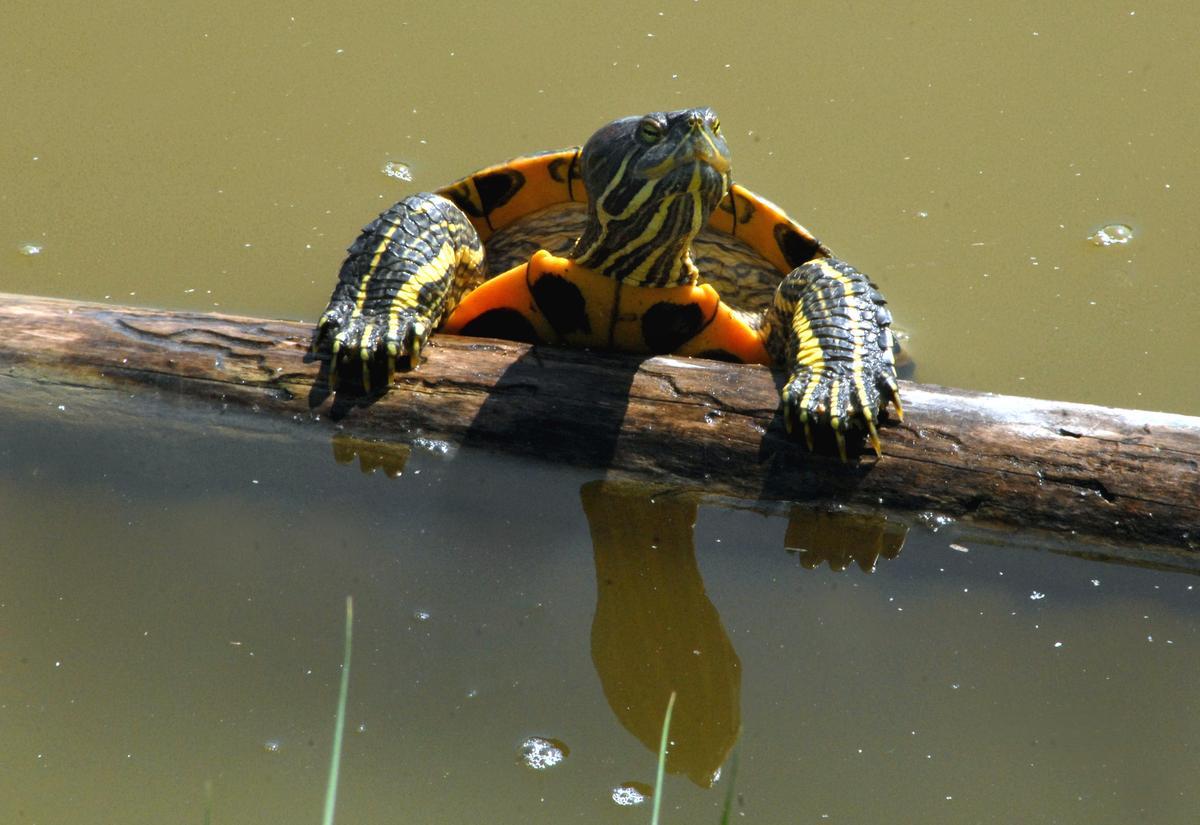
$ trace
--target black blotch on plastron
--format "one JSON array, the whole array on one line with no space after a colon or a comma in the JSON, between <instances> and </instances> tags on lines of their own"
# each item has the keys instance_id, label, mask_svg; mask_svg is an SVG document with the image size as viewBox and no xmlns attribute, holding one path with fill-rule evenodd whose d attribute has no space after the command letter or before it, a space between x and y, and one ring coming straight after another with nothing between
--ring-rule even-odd
<instances>
[{"instance_id":1,"label":"black blotch on plastron","mask_svg":"<svg viewBox=\"0 0 1200 825\"><path fill-rule=\"evenodd\" d=\"M774 232L776 242L786 262L792 267L797 267L810 260L821 251L821 245L815 238L801 234L786 223L781 223L776 225Z\"/></svg>"},{"instance_id":2,"label":"black blotch on plastron","mask_svg":"<svg viewBox=\"0 0 1200 825\"><path fill-rule=\"evenodd\" d=\"M563 277L547 273L538 279L529 287L536 303L555 332L562 336L572 333L591 333L591 326L586 311L586 300L578 286Z\"/></svg>"},{"instance_id":3,"label":"black blotch on plastron","mask_svg":"<svg viewBox=\"0 0 1200 825\"><path fill-rule=\"evenodd\" d=\"M714 348L695 353L694 357L704 358L706 359L731 363L744 363L742 359L727 350L718 348Z\"/></svg>"},{"instance_id":4,"label":"black blotch on plastron","mask_svg":"<svg viewBox=\"0 0 1200 825\"><path fill-rule=\"evenodd\" d=\"M462 327L459 334L468 336L498 338L532 344L542 343L532 323L517 310L509 308L496 308L484 312L470 321Z\"/></svg>"},{"instance_id":5,"label":"black blotch on plastron","mask_svg":"<svg viewBox=\"0 0 1200 825\"><path fill-rule=\"evenodd\" d=\"M523 174L515 170L510 169L477 176L473 179L478 193L483 213L487 215L497 208L508 202L525 183L525 178Z\"/></svg>"},{"instance_id":6,"label":"black blotch on plastron","mask_svg":"<svg viewBox=\"0 0 1200 825\"><path fill-rule=\"evenodd\" d=\"M674 352L699 332L703 325L703 316L701 308L695 304L681 304L661 302L650 307L644 314L642 320L642 332L645 343L652 352L661 354Z\"/></svg>"}]
</instances>

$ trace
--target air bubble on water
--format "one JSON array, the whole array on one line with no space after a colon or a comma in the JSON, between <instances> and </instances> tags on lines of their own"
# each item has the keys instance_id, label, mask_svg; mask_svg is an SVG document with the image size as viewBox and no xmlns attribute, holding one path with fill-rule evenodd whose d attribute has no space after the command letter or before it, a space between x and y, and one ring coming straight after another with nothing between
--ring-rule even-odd
<instances>
[{"instance_id":1,"label":"air bubble on water","mask_svg":"<svg viewBox=\"0 0 1200 825\"><path fill-rule=\"evenodd\" d=\"M520 749L521 762L526 766L534 770L545 770L559 764L565 759L569 751L565 744L556 740L539 737L530 737L523 742Z\"/></svg>"},{"instance_id":2,"label":"air bubble on water","mask_svg":"<svg viewBox=\"0 0 1200 825\"><path fill-rule=\"evenodd\" d=\"M390 160L384 163L382 170L385 175L404 181L409 182L413 180L411 169L408 164L401 161Z\"/></svg>"},{"instance_id":3,"label":"air bubble on water","mask_svg":"<svg viewBox=\"0 0 1200 825\"><path fill-rule=\"evenodd\" d=\"M443 440L433 439L418 436L411 441L411 446L439 455L446 455L450 454L453 448L449 442Z\"/></svg>"},{"instance_id":4,"label":"air bubble on water","mask_svg":"<svg viewBox=\"0 0 1200 825\"><path fill-rule=\"evenodd\" d=\"M1116 223L1103 226L1087 239L1095 245L1102 247L1127 244L1133 239L1134 235L1132 228L1123 224Z\"/></svg>"},{"instance_id":5,"label":"air bubble on water","mask_svg":"<svg viewBox=\"0 0 1200 825\"><path fill-rule=\"evenodd\" d=\"M41 245L32 243L26 243L19 246L18 251L25 256L35 256L39 254L43 251L43 247Z\"/></svg>"},{"instance_id":6,"label":"air bubble on water","mask_svg":"<svg viewBox=\"0 0 1200 825\"><path fill-rule=\"evenodd\" d=\"M277 739L269 739L263 742L263 748L265 752L274 754L279 752L281 750L282 744L281 740Z\"/></svg>"},{"instance_id":7,"label":"air bubble on water","mask_svg":"<svg viewBox=\"0 0 1200 825\"><path fill-rule=\"evenodd\" d=\"M954 523L955 519L950 516L932 511L925 511L920 513L916 516L916 520L932 532L936 532L941 528Z\"/></svg>"},{"instance_id":8,"label":"air bubble on water","mask_svg":"<svg viewBox=\"0 0 1200 825\"><path fill-rule=\"evenodd\" d=\"M612 789L611 797L614 803L624 807L642 805L652 794L652 789L644 784L636 782L627 782Z\"/></svg>"}]
</instances>

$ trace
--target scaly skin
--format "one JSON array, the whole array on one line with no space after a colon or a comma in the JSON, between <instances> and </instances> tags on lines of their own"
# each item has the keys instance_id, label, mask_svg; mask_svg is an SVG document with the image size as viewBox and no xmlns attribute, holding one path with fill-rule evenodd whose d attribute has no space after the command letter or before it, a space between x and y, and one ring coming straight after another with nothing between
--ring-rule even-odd
<instances>
[{"instance_id":1,"label":"scaly skin","mask_svg":"<svg viewBox=\"0 0 1200 825\"><path fill-rule=\"evenodd\" d=\"M331 357L329 373L331 384L336 383L343 351L348 351L361 362L363 389L370 392L372 363L384 360L389 386L398 361L410 369L418 365L420 353L429 336L464 293L483 281L483 247L471 222L453 203L438 195L419 193L403 199L366 226L349 250L327 309L319 320L314 350L328 345Z\"/></svg>"},{"instance_id":2,"label":"scaly skin","mask_svg":"<svg viewBox=\"0 0 1200 825\"><path fill-rule=\"evenodd\" d=\"M783 416L789 433L802 425L809 448L813 446L812 423L828 424L834 431L842 461L846 460L845 433L858 422L864 426L876 455L883 453L876 426L879 411L891 400L902 418L890 327L891 315L875 286L864 274L836 258L822 258L798 267L780 283L770 315L768 348L780 354L774 357L790 367L790 378L782 390Z\"/></svg>"}]
</instances>

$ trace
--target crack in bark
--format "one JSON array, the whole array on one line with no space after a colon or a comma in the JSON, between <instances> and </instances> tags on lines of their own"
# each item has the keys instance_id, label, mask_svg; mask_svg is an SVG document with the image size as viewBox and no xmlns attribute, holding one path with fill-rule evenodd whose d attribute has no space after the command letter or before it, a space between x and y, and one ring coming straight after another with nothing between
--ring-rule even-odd
<instances>
[{"instance_id":1,"label":"crack in bark","mask_svg":"<svg viewBox=\"0 0 1200 825\"><path fill-rule=\"evenodd\" d=\"M240 347L262 351L274 349L279 343L274 339L253 339L223 331L204 327L185 327L164 331L142 328L128 320L117 317L116 326L126 332L132 338L151 342L170 341L177 346L198 351L217 349L236 355L235 348ZM211 338L216 341L199 340L188 337L193 335L203 339Z\"/></svg>"},{"instance_id":2,"label":"crack in bark","mask_svg":"<svg viewBox=\"0 0 1200 825\"><path fill-rule=\"evenodd\" d=\"M765 417L773 415L777 411L778 404L769 409L758 406L739 406L708 391L685 390L679 386L678 377L668 372L661 372L643 365L640 371L643 375L651 377L667 387L667 391L673 396L669 398L642 394L635 396L640 400L644 400L655 403L675 403L688 406L697 406L707 410L713 408L720 410L726 414L736 414L752 417Z\"/></svg>"}]
</instances>

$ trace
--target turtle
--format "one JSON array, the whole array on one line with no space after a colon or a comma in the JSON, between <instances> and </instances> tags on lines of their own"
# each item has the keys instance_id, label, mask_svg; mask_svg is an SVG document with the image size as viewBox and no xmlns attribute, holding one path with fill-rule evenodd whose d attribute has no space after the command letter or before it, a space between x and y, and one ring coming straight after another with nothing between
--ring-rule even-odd
<instances>
[{"instance_id":1,"label":"turtle","mask_svg":"<svg viewBox=\"0 0 1200 825\"><path fill-rule=\"evenodd\" d=\"M768 365L788 371L781 389L782 417L789 434L801 429L811 451L814 427L832 429L842 461L846 461L846 433L864 430L877 456L883 455L877 425L891 403L902 419L890 310L876 285L865 274L839 258L775 204L731 181L731 156L715 111L702 107L619 118L599 128L582 146L524 156L481 170L437 190L407 195L369 223L349 248L330 299L314 333L313 349L327 353L331 389L346 388L347 376L365 392L392 382L396 368L415 368L433 331L545 344L653 354L671 354Z\"/></svg>"}]
</instances>

